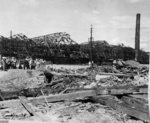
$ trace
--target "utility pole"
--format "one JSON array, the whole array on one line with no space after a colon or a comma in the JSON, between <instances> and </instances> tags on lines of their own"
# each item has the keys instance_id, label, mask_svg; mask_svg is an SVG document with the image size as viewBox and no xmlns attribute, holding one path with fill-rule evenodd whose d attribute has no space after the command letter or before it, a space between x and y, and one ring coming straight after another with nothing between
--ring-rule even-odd
<instances>
[{"instance_id":1,"label":"utility pole","mask_svg":"<svg viewBox=\"0 0 150 123\"><path fill-rule=\"evenodd\" d=\"M9 50L10 54L10 58L12 53L13 52L12 47L13 49L12 42L12 31L10 31L10 52Z\"/></svg>"},{"instance_id":2,"label":"utility pole","mask_svg":"<svg viewBox=\"0 0 150 123\"><path fill-rule=\"evenodd\" d=\"M89 38L90 46L90 61L93 68L93 36L92 38L93 28L91 24L90 33L90 40Z\"/></svg>"}]
</instances>

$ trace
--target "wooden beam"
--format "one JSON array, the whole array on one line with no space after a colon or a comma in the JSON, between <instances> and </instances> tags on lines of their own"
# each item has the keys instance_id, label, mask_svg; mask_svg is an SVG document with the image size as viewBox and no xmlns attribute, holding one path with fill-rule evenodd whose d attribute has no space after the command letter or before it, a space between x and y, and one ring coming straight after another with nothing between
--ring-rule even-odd
<instances>
[{"instance_id":1,"label":"wooden beam","mask_svg":"<svg viewBox=\"0 0 150 123\"><path fill-rule=\"evenodd\" d=\"M99 75L109 75L121 77L132 77L134 76L130 74L126 74L116 73L99 73Z\"/></svg>"},{"instance_id":2,"label":"wooden beam","mask_svg":"<svg viewBox=\"0 0 150 123\"><path fill-rule=\"evenodd\" d=\"M42 121L36 120L18 120L4 119L0 119L0 123L43 123ZM51 123L47 121L47 122L43 122L45 123Z\"/></svg>"},{"instance_id":3,"label":"wooden beam","mask_svg":"<svg viewBox=\"0 0 150 123\"><path fill-rule=\"evenodd\" d=\"M82 77L88 77L88 75L86 74L67 74L55 72L50 72L54 75L61 76L75 76L79 77L77 76Z\"/></svg>"},{"instance_id":4,"label":"wooden beam","mask_svg":"<svg viewBox=\"0 0 150 123\"><path fill-rule=\"evenodd\" d=\"M104 97L100 96L100 98L98 95L97 97L93 97L96 102L106 105L112 108L117 110L117 111L125 113L131 116L139 119L145 121L149 121L150 123L150 118L149 113L144 112L140 111L135 108L133 108L133 105L129 105L124 103L124 102L116 100L115 97L110 96Z\"/></svg>"},{"instance_id":5,"label":"wooden beam","mask_svg":"<svg viewBox=\"0 0 150 123\"><path fill-rule=\"evenodd\" d=\"M149 113L149 112L148 108L149 110L148 103L147 101L143 101L132 97L124 96L123 96L121 100L126 103L126 104L131 105L136 108L136 109L141 111L144 112Z\"/></svg>"},{"instance_id":6,"label":"wooden beam","mask_svg":"<svg viewBox=\"0 0 150 123\"><path fill-rule=\"evenodd\" d=\"M131 94L129 95L128 96L136 98L143 100L146 100L148 103L148 94L133 94L135 95Z\"/></svg>"},{"instance_id":7,"label":"wooden beam","mask_svg":"<svg viewBox=\"0 0 150 123\"><path fill-rule=\"evenodd\" d=\"M111 87L106 89L104 88L92 88L88 89L82 88L71 89L67 89L66 91L70 91L74 90L78 91L83 90L81 91L85 90L83 91L87 90L85 91L92 90L96 90L96 94L101 95L103 94L107 95L109 94L114 95L131 94L147 94L148 92L148 87L146 86L140 86L128 87L124 86L126 87ZM19 91L0 91L0 95L6 100L10 99L14 99L19 98L17 97L21 95L23 96L30 97L34 97L38 95L42 95L41 92L41 88L45 92L43 93L49 94L50 92L50 86L52 86L60 82L63 82L63 79L55 81L52 81L52 83L43 85L44 86L39 88L26 89Z\"/></svg>"},{"instance_id":8,"label":"wooden beam","mask_svg":"<svg viewBox=\"0 0 150 123\"><path fill-rule=\"evenodd\" d=\"M31 116L35 116L40 120L44 122L46 121L50 121L52 120L41 113L39 112L35 112L33 108L31 107L33 106L28 105L28 101L29 102L25 97L19 97L21 103L24 107L31 115Z\"/></svg>"},{"instance_id":9,"label":"wooden beam","mask_svg":"<svg viewBox=\"0 0 150 123\"><path fill-rule=\"evenodd\" d=\"M58 94L51 96L45 96L48 102L53 102L60 101L69 100L78 99L94 96L96 96L95 90L89 90L87 91L81 91L72 93L64 94ZM36 103L46 103L44 99L44 97L39 97L35 98L29 99L31 102Z\"/></svg>"},{"instance_id":10,"label":"wooden beam","mask_svg":"<svg viewBox=\"0 0 150 123\"><path fill-rule=\"evenodd\" d=\"M97 88L96 91L97 94L99 95L106 94L115 95L130 94L147 94L148 92L148 88L113 88L101 89Z\"/></svg>"}]
</instances>

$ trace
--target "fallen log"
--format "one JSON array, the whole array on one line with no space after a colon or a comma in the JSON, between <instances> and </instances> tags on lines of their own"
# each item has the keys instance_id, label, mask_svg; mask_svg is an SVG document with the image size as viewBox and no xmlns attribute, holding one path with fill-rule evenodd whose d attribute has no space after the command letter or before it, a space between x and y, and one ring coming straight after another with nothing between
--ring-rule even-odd
<instances>
[{"instance_id":1,"label":"fallen log","mask_svg":"<svg viewBox=\"0 0 150 123\"><path fill-rule=\"evenodd\" d=\"M97 97L93 97L95 102L103 104L108 106L112 108L117 110L118 112L122 112L128 114L128 115L144 121L150 121L150 118L149 113L141 111L138 110L131 105L125 104L124 102L116 100L115 98L110 96L104 97L100 96L100 98L98 95Z\"/></svg>"}]
</instances>

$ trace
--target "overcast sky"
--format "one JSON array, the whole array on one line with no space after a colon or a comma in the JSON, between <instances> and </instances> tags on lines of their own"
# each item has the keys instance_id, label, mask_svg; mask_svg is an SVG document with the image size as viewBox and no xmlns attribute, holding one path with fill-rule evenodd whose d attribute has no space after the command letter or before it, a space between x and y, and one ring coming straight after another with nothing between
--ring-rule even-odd
<instances>
[{"instance_id":1,"label":"overcast sky","mask_svg":"<svg viewBox=\"0 0 150 123\"><path fill-rule=\"evenodd\" d=\"M111 44L120 44L122 43L128 46L134 47L135 37L135 30L136 14L141 12L141 48L149 52L150 30L150 0L0 0L0 35L4 36L9 37L10 33L10 30L12 30L14 34L21 33L25 34L28 38L59 32L66 32L70 34L72 39L79 43L87 41L90 36L90 25L92 24L94 28L93 32L94 31L93 35L95 40L105 40Z\"/></svg>"}]
</instances>

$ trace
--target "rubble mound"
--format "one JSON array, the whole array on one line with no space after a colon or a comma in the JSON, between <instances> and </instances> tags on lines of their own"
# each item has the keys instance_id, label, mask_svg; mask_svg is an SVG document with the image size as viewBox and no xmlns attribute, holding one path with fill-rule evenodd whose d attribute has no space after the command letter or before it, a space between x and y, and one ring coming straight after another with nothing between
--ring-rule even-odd
<instances>
[{"instance_id":1,"label":"rubble mound","mask_svg":"<svg viewBox=\"0 0 150 123\"><path fill-rule=\"evenodd\" d=\"M41 84L41 81L39 81L38 76L42 73L38 71L32 71L22 70L18 70L14 69L16 70L9 70L7 74L6 74L0 78L0 90L4 91L9 90L9 91L12 90L12 91L25 89L28 88L34 88Z\"/></svg>"},{"instance_id":2,"label":"rubble mound","mask_svg":"<svg viewBox=\"0 0 150 123\"><path fill-rule=\"evenodd\" d=\"M142 65L140 63L133 60L129 60L124 62L123 63L127 66L129 66L134 68L138 68Z\"/></svg>"}]
</instances>

